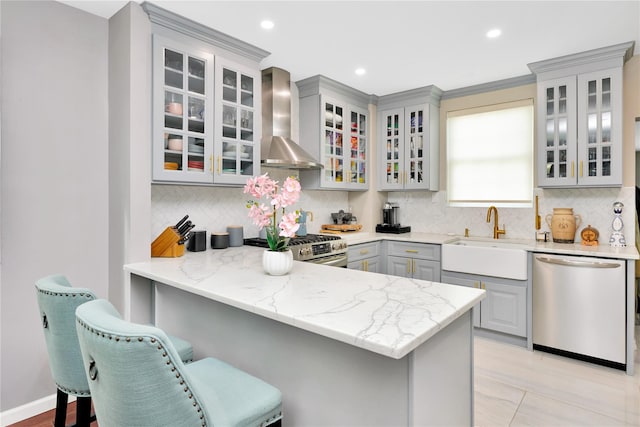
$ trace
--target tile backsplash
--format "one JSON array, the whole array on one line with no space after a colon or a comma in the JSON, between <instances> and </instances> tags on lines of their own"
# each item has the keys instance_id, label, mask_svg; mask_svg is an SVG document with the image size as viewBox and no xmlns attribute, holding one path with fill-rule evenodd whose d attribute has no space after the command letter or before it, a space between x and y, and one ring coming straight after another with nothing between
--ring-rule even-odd
<instances>
[{"instance_id":1,"label":"tile backsplash","mask_svg":"<svg viewBox=\"0 0 640 427\"><path fill-rule=\"evenodd\" d=\"M165 185L153 184L151 194L151 221L152 241L157 236L169 225L173 225L186 214L190 214L188 218L196 224L195 230L205 230L209 233L217 231L226 231L227 225L240 225L244 227L244 237L254 237L258 235L258 228L249 220L246 202L251 199L250 195L243 193L242 187L210 187L179 185ZM316 234L320 229L321 225L331 223L331 212L336 212L340 209L347 211L348 207L348 193L340 191L303 190L300 199L296 205L287 208L287 212L298 209L302 209L313 212L314 221L307 223L307 232ZM268 173L271 177L281 182L293 171L274 170Z\"/></svg>"},{"instance_id":2,"label":"tile backsplash","mask_svg":"<svg viewBox=\"0 0 640 427\"><path fill-rule=\"evenodd\" d=\"M187 213L196 225L195 230L225 231L228 225L243 225L245 238L258 236L258 228L248 219L246 203L251 197L243 193L242 187L212 187L153 184L152 189L152 240L168 226L174 224ZM573 208L574 214L580 215L582 222L577 226L576 242L580 241L580 231L589 224L600 232L600 244L607 244L612 231L613 203L620 200L624 205L622 217L625 226L623 231L628 245L633 245L635 241L634 229L635 219L635 187L615 188L561 189L536 189L535 194L539 196L539 213L542 218L542 231L551 231L544 218L553 213L553 208ZM465 228L469 228L471 236L491 237L493 224L486 223L487 208L448 207L446 203L446 193L442 191L434 193L421 191L417 192L388 192L388 201L398 203L400 220L403 225L410 225L413 231L430 233L463 235ZM348 192L311 190L303 190L299 202L289 210L302 209L313 212L314 221L307 223L308 233L317 233L322 225L331 223L331 213L343 208L346 212L350 205ZM534 208L499 208L499 226L507 228L505 238L534 239ZM271 169L269 175L280 182L296 171L279 170ZM371 208L380 211L381 206L376 206Z\"/></svg>"},{"instance_id":3,"label":"tile backsplash","mask_svg":"<svg viewBox=\"0 0 640 427\"><path fill-rule=\"evenodd\" d=\"M600 233L599 242L607 245L612 231L611 224L614 217L612 205L617 200L624 204L622 218L625 225L623 232L628 245L633 245L635 241L634 229L635 219L635 187L617 188L553 189L536 189L534 194L539 196L539 213L542 218L542 231L551 231L544 218L553 213L553 208L573 208L574 214L580 215L582 222L577 228L576 242L580 241L580 231L589 224L596 228ZM410 225L413 231L433 233L452 233L463 236L465 228L470 229L470 236L485 237L492 236L493 225L486 222L487 208L448 207L446 203L446 193L442 191L437 193L419 192L411 192L389 193L388 200L399 204L400 222L404 225ZM505 224L506 232L505 238L526 239L534 239L535 225L535 207L530 208L499 208L499 222L500 228Z\"/></svg>"}]
</instances>

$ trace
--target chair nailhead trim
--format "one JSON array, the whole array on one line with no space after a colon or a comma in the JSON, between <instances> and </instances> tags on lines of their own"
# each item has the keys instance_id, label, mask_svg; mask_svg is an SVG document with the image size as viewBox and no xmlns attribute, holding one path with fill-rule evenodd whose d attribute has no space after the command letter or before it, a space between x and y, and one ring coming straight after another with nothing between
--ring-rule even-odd
<instances>
[{"instance_id":1,"label":"chair nailhead trim","mask_svg":"<svg viewBox=\"0 0 640 427\"><path fill-rule=\"evenodd\" d=\"M183 391L188 394L188 398L193 401L192 405L196 410L199 415L199 417L202 421L201 426L206 427L207 423L206 422L204 413L198 402L194 397L192 393L190 393L188 385L185 385L185 382L181 375L177 370L167 352L163 351L162 353L162 357L168 357L166 365L171 365L171 372L175 372L175 377L179 380L179 384L183 386ZM118 342L122 339L128 343L137 337L125 337L106 335L102 332L96 330L77 318L77 323L90 332L104 338ZM155 337L149 337L149 342L154 343L158 342L157 349L159 350L164 350L162 345ZM76 391L72 393L81 396L90 396L90 392ZM138 336L136 341L143 342L146 337ZM62 388L60 388L64 391L70 392Z\"/></svg>"},{"instance_id":2,"label":"chair nailhead trim","mask_svg":"<svg viewBox=\"0 0 640 427\"><path fill-rule=\"evenodd\" d=\"M54 292L37 288L37 291L42 294L46 295L55 296L72 297L72 298L77 296L80 297L84 298L93 299L94 298L92 294L87 293L83 292Z\"/></svg>"}]
</instances>

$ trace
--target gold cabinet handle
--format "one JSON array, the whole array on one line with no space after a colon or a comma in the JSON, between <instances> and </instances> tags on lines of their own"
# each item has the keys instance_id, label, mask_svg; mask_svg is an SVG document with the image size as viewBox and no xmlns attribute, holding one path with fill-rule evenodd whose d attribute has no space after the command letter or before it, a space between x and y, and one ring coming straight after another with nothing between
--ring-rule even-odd
<instances>
[{"instance_id":1,"label":"gold cabinet handle","mask_svg":"<svg viewBox=\"0 0 640 427\"><path fill-rule=\"evenodd\" d=\"M218 156L218 168L217 172L219 176L221 173L221 165L222 157L220 156Z\"/></svg>"},{"instance_id":2,"label":"gold cabinet handle","mask_svg":"<svg viewBox=\"0 0 640 427\"><path fill-rule=\"evenodd\" d=\"M474 280L474 285L473 283L474 288L480 288L480 282L475 282Z\"/></svg>"},{"instance_id":3,"label":"gold cabinet handle","mask_svg":"<svg viewBox=\"0 0 640 427\"><path fill-rule=\"evenodd\" d=\"M411 259L407 259L407 273L411 273Z\"/></svg>"},{"instance_id":4,"label":"gold cabinet handle","mask_svg":"<svg viewBox=\"0 0 640 427\"><path fill-rule=\"evenodd\" d=\"M481 289L484 289L482 290L486 289L486 287L485 283L481 283Z\"/></svg>"},{"instance_id":5,"label":"gold cabinet handle","mask_svg":"<svg viewBox=\"0 0 640 427\"><path fill-rule=\"evenodd\" d=\"M574 172L575 166L574 161L572 161L571 164L571 177L574 177L575 175L575 170Z\"/></svg>"},{"instance_id":6,"label":"gold cabinet handle","mask_svg":"<svg viewBox=\"0 0 640 427\"><path fill-rule=\"evenodd\" d=\"M214 171L214 166L213 153L210 157L210 172L213 173Z\"/></svg>"},{"instance_id":7,"label":"gold cabinet handle","mask_svg":"<svg viewBox=\"0 0 640 427\"><path fill-rule=\"evenodd\" d=\"M417 261L413 260L412 260L412 273L416 274L414 273L416 272L415 263Z\"/></svg>"},{"instance_id":8,"label":"gold cabinet handle","mask_svg":"<svg viewBox=\"0 0 640 427\"><path fill-rule=\"evenodd\" d=\"M361 249L359 253L362 255L365 255L369 253L368 249Z\"/></svg>"},{"instance_id":9,"label":"gold cabinet handle","mask_svg":"<svg viewBox=\"0 0 640 427\"><path fill-rule=\"evenodd\" d=\"M407 181L408 183L407 175L407 171L405 171L404 174L404 183L406 186Z\"/></svg>"},{"instance_id":10,"label":"gold cabinet handle","mask_svg":"<svg viewBox=\"0 0 640 427\"><path fill-rule=\"evenodd\" d=\"M405 252L410 253L418 253L418 250L414 250L408 249L406 250L405 251Z\"/></svg>"},{"instance_id":11,"label":"gold cabinet handle","mask_svg":"<svg viewBox=\"0 0 640 427\"><path fill-rule=\"evenodd\" d=\"M580 177L583 177L583 162L581 159L580 164L580 170L579 168Z\"/></svg>"},{"instance_id":12,"label":"gold cabinet handle","mask_svg":"<svg viewBox=\"0 0 640 427\"><path fill-rule=\"evenodd\" d=\"M369 271L368 268L368 262L366 259L364 262L364 271Z\"/></svg>"}]
</instances>

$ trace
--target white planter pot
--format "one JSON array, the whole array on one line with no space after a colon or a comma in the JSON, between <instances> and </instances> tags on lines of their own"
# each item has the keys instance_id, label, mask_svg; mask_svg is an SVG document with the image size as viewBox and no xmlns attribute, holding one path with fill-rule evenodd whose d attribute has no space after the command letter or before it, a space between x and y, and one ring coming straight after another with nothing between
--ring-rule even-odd
<instances>
[{"instance_id":1,"label":"white planter pot","mask_svg":"<svg viewBox=\"0 0 640 427\"><path fill-rule=\"evenodd\" d=\"M263 267L265 272L271 275L277 276L286 274L291 271L293 264L293 256L290 248L288 250L280 252L265 250L263 253Z\"/></svg>"}]
</instances>

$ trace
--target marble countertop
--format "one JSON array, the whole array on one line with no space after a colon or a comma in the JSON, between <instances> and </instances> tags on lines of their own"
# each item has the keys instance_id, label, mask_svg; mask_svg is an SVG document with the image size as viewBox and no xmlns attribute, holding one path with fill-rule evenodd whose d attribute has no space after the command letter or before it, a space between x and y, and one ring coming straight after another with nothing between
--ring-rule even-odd
<instances>
[{"instance_id":1,"label":"marble countertop","mask_svg":"<svg viewBox=\"0 0 640 427\"><path fill-rule=\"evenodd\" d=\"M626 247L612 247L606 243L602 243L597 246L585 246L580 243L568 244L564 243L542 242L538 242L534 240L500 238L499 241L507 243L515 243L520 245L530 252L539 253L551 253L555 254L587 256L622 259L639 259L640 257L635 246L631 245ZM452 242L459 239L480 240L490 240L490 237L475 237L465 238L461 236L452 235L414 232L398 234L384 233L358 232L352 232L339 235L350 245L384 240L397 241L405 241L419 243L444 244Z\"/></svg>"},{"instance_id":2,"label":"marble countertop","mask_svg":"<svg viewBox=\"0 0 640 427\"><path fill-rule=\"evenodd\" d=\"M153 258L149 261L124 265L125 271L287 324L396 359L402 358L470 309L485 297L485 291L478 289L320 265L295 261L291 272L284 276L269 276L263 272L261 260L263 249L247 246L217 250L208 250L201 252L187 252L180 258Z\"/></svg>"}]
</instances>

